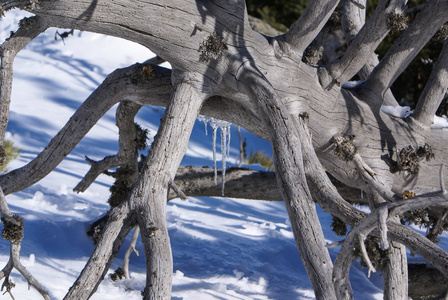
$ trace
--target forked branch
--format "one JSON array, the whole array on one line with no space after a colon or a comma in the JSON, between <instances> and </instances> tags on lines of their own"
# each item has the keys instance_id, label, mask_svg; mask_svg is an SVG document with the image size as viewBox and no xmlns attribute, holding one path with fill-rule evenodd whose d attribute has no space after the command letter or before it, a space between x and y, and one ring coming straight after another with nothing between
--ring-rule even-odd
<instances>
[{"instance_id":1,"label":"forked branch","mask_svg":"<svg viewBox=\"0 0 448 300\"><path fill-rule=\"evenodd\" d=\"M448 1L430 0L423 10L419 13L415 20L393 45L377 67L373 71L365 83L366 88L370 89L378 94L382 95L392 84L437 31L439 30L442 25L448 21Z\"/></svg>"},{"instance_id":2,"label":"forked branch","mask_svg":"<svg viewBox=\"0 0 448 300\"><path fill-rule=\"evenodd\" d=\"M321 31L324 26L339 3L339 0L312 0L298 20L292 25L286 35L285 40L288 45L297 57L301 58L305 50Z\"/></svg>"},{"instance_id":3,"label":"forked branch","mask_svg":"<svg viewBox=\"0 0 448 300\"><path fill-rule=\"evenodd\" d=\"M2 232L2 237L9 240L10 244L10 257L8 262L0 273L0 280L4 278L4 282L2 286L2 291L5 286L7 292L14 298L10 289L14 286L8 277L14 268L28 281L29 285L34 287L42 296L45 300L50 300L49 293L21 263L20 258L21 243L23 236L23 219L16 215L12 214L6 202L6 198L0 186L0 208L1 218L4 228Z\"/></svg>"},{"instance_id":4,"label":"forked branch","mask_svg":"<svg viewBox=\"0 0 448 300\"><path fill-rule=\"evenodd\" d=\"M381 0L374 12L354 38L350 42L347 49L341 59L329 66L328 71L333 81L327 85L326 83L322 82L324 88L330 89L332 84L342 85L349 80L360 71L363 66L367 64L374 54L374 51L387 35L390 29L387 23L387 21L393 13L398 14L402 14L402 10L406 2L405 0L395 0L393 1Z\"/></svg>"},{"instance_id":5,"label":"forked branch","mask_svg":"<svg viewBox=\"0 0 448 300\"><path fill-rule=\"evenodd\" d=\"M380 223L387 221L388 234L390 234L391 228L395 235L400 235L390 220L394 217L408 211L423 208L442 203L446 203L448 199L443 193L434 193L385 204L384 206L379 209L375 210L354 226L347 236L337 257L334 264L334 271L333 276L335 284L335 288L339 299L352 298L351 292L351 288L348 288L348 271L354 256L352 249L354 244L361 241L359 237L367 236L376 228L380 227L378 219L384 218L384 213L386 213L387 218ZM435 266L445 274L448 275L448 267L447 255L446 251L444 256L439 258L443 260L443 263L439 263ZM434 244L430 245L436 253L440 248ZM379 234L381 235L385 234L385 227ZM411 230L413 238L418 234ZM402 237L403 244L408 245L409 241L404 242Z\"/></svg>"}]
</instances>

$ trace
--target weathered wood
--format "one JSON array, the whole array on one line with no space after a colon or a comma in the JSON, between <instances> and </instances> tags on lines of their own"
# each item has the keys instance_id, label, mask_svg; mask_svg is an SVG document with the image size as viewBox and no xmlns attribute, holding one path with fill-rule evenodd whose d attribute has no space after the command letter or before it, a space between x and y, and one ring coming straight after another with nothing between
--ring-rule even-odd
<instances>
[{"instance_id":1,"label":"weathered wood","mask_svg":"<svg viewBox=\"0 0 448 300\"><path fill-rule=\"evenodd\" d=\"M170 299L171 289L171 280L173 271L171 250L166 221L166 199L169 183L174 177L182 158L185 154L192 129L204 100L203 96L195 90L188 78L193 78L192 74L185 74L185 78L176 86L152 146L140 179L130 198L132 209L136 211L138 222L141 232L142 241L144 246L147 271L146 284L143 299Z\"/></svg>"},{"instance_id":2,"label":"weathered wood","mask_svg":"<svg viewBox=\"0 0 448 300\"><path fill-rule=\"evenodd\" d=\"M244 2L236 0L195 1L191 0L114 1L64 0L35 2L0 0L1 10L20 6L34 13L45 22L45 26L66 27L118 36L144 45L172 65L174 72L147 65L138 65L114 72L86 101L41 154L28 165L0 177L0 185L7 194L16 191L36 182L53 170L106 111L117 102L131 101L137 110L139 105L157 105L168 106L162 123L136 187L126 201L113 210L105 231L108 236L102 238L82 273L65 299L86 299L93 294L127 233L138 221L146 254L147 278L144 299L170 299L172 261L165 216L167 194L186 147L194 121L199 112L234 122L271 141L275 159L278 190L288 210L297 245L317 297L330 299L351 297L348 270L351 260L353 243L370 233L380 236L382 245L387 248L389 241L400 242L438 267L444 274L448 274L448 254L407 227L387 220L386 207L391 215L414 208L419 208L435 204L446 205L446 198L430 193L440 189L437 170L440 164L448 162L446 133L416 126L417 122L395 118L381 112L381 104L397 102L383 97L385 91L447 17L447 1L431 0L421 12L414 23L371 74L373 50L387 32L386 14L401 8L403 0L381 1L375 13L362 29L347 30L352 42L343 58L319 69L307 65L301 61L305 48L316 38L339 1L311 1L309 7L285 35L269 38L251 30ZM316 214L313 198L326 210L353 227L333 268ZM338 192L325 174L324 169L342 183L366 192L385 196L391 203L377 209L379 202L372 203L372 214L368 215L353 208ZM389 272L385 286L398 286L398 294L386 290L386 299L406 295L404 249L398 245L391 268L400 264L400 272ZM400 167L397 156L401 149L415 150L428 143L435 159L419 162L418 173ZM351 139L354 160L342 155L335 138ZM340 86L361 70L367 82L356 86ZM423 197L403 202L394 202L407 189ZM116 164L124 165L130 161L122 156L130 154L136 149L121 147ZM6 117L10 96L2 91L0 107ZM130 137L124 125L120 134L120 144ZM96 177L97 171L92 171L82 189ZM111 166L104 161L97 170ZM1 73L2 81L10 73ZM333 289L332 274L337 278Z\"/></svg>"}]
</instances>

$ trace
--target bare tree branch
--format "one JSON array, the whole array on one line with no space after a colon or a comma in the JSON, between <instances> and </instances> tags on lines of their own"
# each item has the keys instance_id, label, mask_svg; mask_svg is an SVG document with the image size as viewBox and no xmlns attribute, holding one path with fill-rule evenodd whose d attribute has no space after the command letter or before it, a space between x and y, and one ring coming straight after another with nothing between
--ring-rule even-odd
<instances>
[{"instance_id":1,"label":"bare tree branch","mask_svg":"<svg viewBox=\"0 0 448 300\"><path fill-rule=\"evenodd\" d=\"M317 36L324 26L339 3L339 0L312 0L300 17L290 28L284 37L286 42L291 49L292 54L300 60L305 50ZM280 39L278 43L282 43Z\"/></svg>"},{"instance_id":2,"label":"bare tree branch","mask_svg":"<svg viewBox=\"0 0 448 300\"><path fill-rule=\"evenodd\" d=\"M145 164L145 168L142 172L142 176L132 194L130 200L134 209L137 213L137 217L145 250L145 255L147 270L146 286L143 299L169 299L171 290L172 264L171 250L166 221L166 199L169 183L174 177L182 158L186 151L189 138L194 124L205 97L193 87L193 83L187 81L188 78L195 78L194 74L185 74L176 78L183 78L184 81L177 83L173 92L168 106L156 136Z\"/></svg>"},{"instance_id":3,"label":"bare tree branch","mask_svg":"<svg viewBox=\"0 0 448 300\"><path fill-rule=\"evenodd\" d=\"M395 0L393 1L381 0L374 12L357 34L353 38L350 42L342 58L328 67L328 71L332 79L331 83L321 82L323 86L328 89L331 88L332 84L342 85L359 72L364 65L368 64L374 54L375 49L387 35L390 29L387 24L387 20L392 13L396 13L396 11L401 11L406 1L402 0ZM349 27L351 32L355 29ZM345 1L347 2L352 3L351 1ZM353 36L353 33L349 35Z\"/></svg>"},{"instance_id":4,"label":"bare tree branch","mask_svg":"<svg viewBox=\"0 0 448 300\"><path fill-rule=\"evenodd\" d=\"M442 50L434 66L428 81L419 100L412 116L415 120L423 125L423 126L428 127L433 124L434 116L438 108L446 93L448 85L448 38L444 43Z\"/></svg>"},{"instance_id":5,"label":"bare tree branch","mask_svg":"<svg viewBox=\"0 0 448 300\"><path fill-rule=\"evenodd\" d=\"M17 32L12 34L10 38L0 45L0 54L1 58L0 73L0 163L3 162L5 154L3 148L5 133L9 118L9 112L11 97L13 74L13 62L16 55L22 49L32 40L47 29L47 26L42 18L38 17L32 17L21 20L19 29ZM1 9L0 11L0 17L1 15Z\"/></svg>"},{"instance_id":6,"label":"bare tree branch","mask_svg":"<svg viewBox=\"0 0 448 300\"><path fill-rule=\"evenodd\" d=\"M389 212L387 214L387 219L390 219L407 211L430 206L439 203L444 203L448 200L443 194L437 193L438 194L427 195L403 200L386 204L379 210L374 211L354 226L347 236L341 249L335 261L334 276L335 287L337 291L338 299L352 298L351 289L349 286L348 275L349 267L353 259L353 254L352 247L356 240L360 236L367 236L377 225L378 216L384 213L384 209ZM443 265L436 266L443 272L448 266L448 260L446 260ZM445 260L448 255L445 251ZM432 248L438 248L435 244ZM387 224L390 226L391 222Z\"/></svg>"},{"instance_id":7,"label":"bare tree branch","mask_svg":"<svg viewBox=\"0 0 448 300\"><path fill-rule=\"evenodd\" d=\"M9 276L13 268L14 268L28 281L29 285L34 287L42 296L45 300L50 300L49 293L22 264L20 260L21 243L23 236L23 219L11 213L7 204L5 196L1 187L0 188L0 209L1 217L4 227L2 233L2 237L9 240L10 244L10 258L7 264L0 273L0 280L4 278L4 282L1 289L5 286L8 292L12 297L11 288L11 283L9 280Z\"/></svg>"},{"instance_id":8,"label":"bare tree branch","mask_svg":"<svg viewBox=\"0 0 448 300\"><path fill-rule=\"evenodd\" d=\"M386 91L426 44L430 39L448 19L448 4L446 1L430 0L423 10L418 14L415 20L394 44L380 63L373 71L365 83L366 87L382 95Z\"/></svg>"},{"instance_id":9,"label":"bare tree branch","mask_svg":"<svg viewBox=\"0 0 448 300\"><path fill-rule=\"evenodd\" d=\"M325 245L323 233L319 225L316 211L307 186L304 169L300 138L298 132L289 130L295 127L293 121L270 84L258 70L248 67L236 76L242 84L241 88L251 96L251 100L259 102L259 111L262 116L267 127L271 129L269 133L271 142L273 148L277 179L281 194L286 206L293 230L296 243L317 297L321 299L334 299L334 291L331 287L331 277L329 273L332 268L332 263Z\"/></svg>"},{"instance_id":10,"label":"bare tree branch","mask_svg":"<svg viewBox=\"0 0 448 300\"><path fill-rule=\"evenodd\" d=\"M142 71L142 65L135 65L129 68L116 70L105 79L105 80L85 101L56 136L52 139L48 145L33 161L22 167L0 176L0 184L4 189L5 194L9 194L23 189L32 185L44 177L56 167L70 152L103 115L114 105L120 101L126 100L143 99L151 95L150 91L154 92L154 100L157 103L159 93L165 96L166 91L170 91L172 86L166 86L169 78L163 68L155 67L151 76L146 75ZM155 89L146 89L153 85ZM138 93L145 93L144 97ZM160 86L161 81L164 83ZM144 88L139 87L141 84Z\"/></svg>"},{"instance_id":11,"label":"bare tree branch","mask_svg":"<svg viewBox=\"0 0 448 300\"><path fill-rule=\"evenodd\" d=\"M135 246L137 242L138 237L140 233L140 229L139 226L136 226L132 235L129 247L128 248L125 253L123 260L123 270L125 279L129 280L130 278L129 265L130 256L134 251L138 257L140 253L136 250Z\"/></svg>"},{"instance_id":12,"label":"bare tree branch","mask_svg":"<svg viewBox=\"0 0 448 300\"><path fill-rule=\"evenodd\" d=\"M108 271L114 259L123 243L125 238L135 226L136 222L135 218L132 213L129 202L125 201L119 206L115 208L109 213L109 217L96 247L83 270L64 298L64 300L69 300L88 299L94 294L102 280Z\"/></svg>"}]
</instances>

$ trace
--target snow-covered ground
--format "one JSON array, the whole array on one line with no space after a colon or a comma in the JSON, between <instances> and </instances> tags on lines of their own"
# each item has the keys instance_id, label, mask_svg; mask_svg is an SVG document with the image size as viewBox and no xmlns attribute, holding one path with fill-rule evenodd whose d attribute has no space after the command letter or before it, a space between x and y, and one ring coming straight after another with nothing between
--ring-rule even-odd
<instances>
[{"instance_id":1,"label":"snow-covered ground","mask_svg":"<svg viewBox=\"0 0 448 300\"><path fill-rule=\"evenodd\" d=\"M314 299L314 294L295 245L290 224L283 203L221 198L190 198L186 201L174 200L169 203L167 217L174 258L173 299ZM125 67L152 57L152 53L141 46L119 39L78 31L64 40L54 38L57 30L53 28L46 31L20 52L15 61L13 91L8 136L22 151L22 155L9 166L14 169L32 160L48 143L53 135L58 132L85 98L100 84L107 74L117 68ZM89 168L83 156L96 159L115 154L118 147L114 113L111 109L61 164L52 173L32 187L7 197L11 210L25 218L25 236L22 249L22 262L50 292L52 299L61 299L82 269L94 247L93 243L85 234L87 226L108 210L107 200L112 179L102 175L85 193L76 194L72 190ZM92 299L140 299L145 280L145 271L142 245L137 243L141 256L133 255L131 261L131 280L116 282L106 278ZM206 136L203 122L197 121L183 165L213 166L212 139L210 126ZM351 270L351 278L356 299L382 299L381 288L382 280L380 275L374 274L368 280L367 270L355 262ZM137 122L154 136L163 112L162 108L144 107L138 115ZM39 294L34 289L28 290L28 283L15 271L11 279L16 285L12 292L16 299L39 299ZM0 21L0 44L17 26L17 22L26 14L15 10L7 13ZM243 136L247 139L248 151L262 150L271 154L270 144L243 130ZM328 243L341 239L330 230L331 218L318 208ZM232 125L229 164L235 163L238 153L237 129ZM9 242L0 240L0 268L8 262ZM121 249L109 273L121 265L125 249ZM448 250L447 235L443 235L441 246ZM331 257L335 258L339 248L330 248ZM0 296L7 299L8 294Z\"/></svg>"}]
</instances>

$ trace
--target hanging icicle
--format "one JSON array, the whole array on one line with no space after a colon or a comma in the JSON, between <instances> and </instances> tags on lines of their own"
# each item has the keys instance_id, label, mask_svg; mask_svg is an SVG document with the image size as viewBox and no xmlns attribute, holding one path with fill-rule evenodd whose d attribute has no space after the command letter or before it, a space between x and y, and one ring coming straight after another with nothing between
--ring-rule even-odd
<instances>
[{"instance_id":1,"label":"hanging icicle","mask_svg":"<svg viewBox=\"0 0 448 300\"><path fill-rule=\"evenodd\" d=\"M212 133L213 147L212 145L213 150L213 154L214 172L214 180L216 186L217 184L217 168L216 149L216 142L217 128L218 128L215 122L211 122L210 124L212 128Z\"/></svg>"},{"instance_id":2,"label":"hanging icicle","mask_svg":"<svg viewBox=\"0 0 448 300\"><path fill-rule=\"evenodd\" d=\"M221 149L222 171L222 195L224 197L226 168L227 160L230 156L230 127L231 123L225 121L219 120L210 117L200 116L199 115L198 120L204 122L206 135L207 135L207 125L209 122L212 129L213 158L214 168L214 177L215 185L217 185L217 168L216 145L216 141L217 129L220 128L221 130Z\"/></svg>"},{"instance_id":3,"label":"hanging icicle","mask_svg":"<svg viewBox=\"0 0 448 300\"><path fill-rule=\"evenodd\" d=\"M203 122L204 123L205 131L205 135L208 135L207 126L207 125L209 121L210 117L208 117L200 115L198 118L198 120Z\"/></svg>"}]
</instances>

